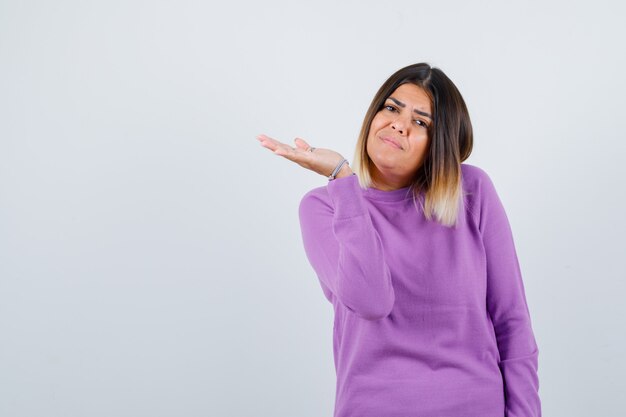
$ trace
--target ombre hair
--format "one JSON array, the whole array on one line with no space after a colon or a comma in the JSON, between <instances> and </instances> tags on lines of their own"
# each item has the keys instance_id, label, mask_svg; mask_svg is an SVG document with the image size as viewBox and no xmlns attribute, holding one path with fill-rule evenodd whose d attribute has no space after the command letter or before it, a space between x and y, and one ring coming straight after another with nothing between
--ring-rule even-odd
<instances>
[{"instance_id":1,"label":"ombre hair","mask_svg":"<svg viewBox=\"0 0 626 417\"><path fill-rule=\"evenodd\" d=\"M435 217L438 222L447 227L456 225L459 212L463 207L463 193L461 177L461 163L470 156L473 145L473 131L467 107L460 93L454 84L441 70L426 63L419 63L402 68L389 77L380 88L374 97L366 113L358 139L353 160L353 170L357 174L361 188L372 187L371 171L373 162L367 153L367 144L371 123L376 114L384 108L385 101L401 84L410 83L422 88L431 100L433 121L428 128L428 144L424 160L411 182L410 189L414 204L418 199L426 219L431 220Z\"/></svg>"}]
</instances>

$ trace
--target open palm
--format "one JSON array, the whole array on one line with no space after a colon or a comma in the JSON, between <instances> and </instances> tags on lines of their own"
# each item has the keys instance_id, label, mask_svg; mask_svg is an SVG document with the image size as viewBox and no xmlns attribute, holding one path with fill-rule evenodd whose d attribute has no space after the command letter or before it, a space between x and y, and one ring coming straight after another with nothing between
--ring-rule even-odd
<instances>
[{"instance_id":1,"label":"open palm","mask_svg":"<svg viewBox=\"0 0 626 417\"><path fill-rule=\"evenodd\" d=\"M281 142L264 134L261 134L256 137L260 142L262 146L271 150L277 155L279 155L321 175L328 176L332 173L336 166L344 160L343 156L336 152L328 149L318 148L314 148L314 152L309 152L310 146L303 138L295 138L295 148Z\"/></svg>"}]
</instances>

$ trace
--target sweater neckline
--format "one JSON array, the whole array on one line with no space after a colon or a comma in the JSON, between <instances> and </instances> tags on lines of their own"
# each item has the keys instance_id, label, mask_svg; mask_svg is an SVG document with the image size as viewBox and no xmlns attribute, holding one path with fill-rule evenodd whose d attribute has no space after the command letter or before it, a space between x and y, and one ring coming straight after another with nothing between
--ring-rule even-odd
<instances>
[{"instance_id":1,"label":"sweater neckline","mask_svg":"<svg viewBox=\"0 0 626 417\"><path fill-rule=\"evenodd\" d=\"M410 185L405 187L389 191L385 191L370 187L363 190L364 197L371 199L382 201L400 201L405 200L411 198Z\"/></svg>"}]
</instances>

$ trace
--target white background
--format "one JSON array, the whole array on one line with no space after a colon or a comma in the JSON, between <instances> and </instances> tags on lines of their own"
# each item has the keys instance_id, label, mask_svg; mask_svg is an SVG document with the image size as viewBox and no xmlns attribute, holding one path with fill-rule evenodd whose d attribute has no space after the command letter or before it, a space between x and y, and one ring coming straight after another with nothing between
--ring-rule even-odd
<instances>
[{"instance_id":1,"label":"white background","mask_svg":"<svg viewBox=\"0 0 626 417\"><path fill-rule=\"evenodd\" d=\"M545 417L623 416L618 397L626 391L625 322L625 146L624 123L625 102L624 5L617 1L466 2L462 1L227 2L218 5L205 1L1 1L0 6L0 416L104 416L332 416L335 390L332 350L332 310L303 251L297 213L300 198L311 188L325 185L328 180L262 148L254 136L262 132L290 144L299 135L314 146L334 149L352 161L357 134L369 103L381 83L400 67L424 61L442 69L455 82L467 102L475 131L474 153L467 161L489 173L505 206L514 235L539 351L540 394Z\"/></svg>"}]
</instances>

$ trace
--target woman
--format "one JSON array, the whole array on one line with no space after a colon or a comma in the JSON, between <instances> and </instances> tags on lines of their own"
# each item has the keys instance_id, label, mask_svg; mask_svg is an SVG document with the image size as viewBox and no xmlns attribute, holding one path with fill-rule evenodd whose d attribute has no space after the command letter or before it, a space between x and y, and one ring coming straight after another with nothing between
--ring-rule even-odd
<instances>
[{"instance_id":1,"label":"woman","mask_svg":"<svg viewBox=\"0 0 626 417\"><path fill-rule=\"evenodd\" d=\"M344 157L332 150L311 147L306 141L296 137L294 148L262 134L258 137L261 145L302 166L329 178L328 185L308 191L300 202L299 211L302 236L306 255L319 279L324 295L334 305L334 356L337 375L335 417L404 417L413 416L442 417L537 417L541 415L538 375L538 353L509 221L490 177L480 167L461 163L469 157L473 143L472 125L464 100L454 84L441 70L422 63L400 69L383 84L369 106L356 147L353 172Z\"/></svg>"}]
</instances>

